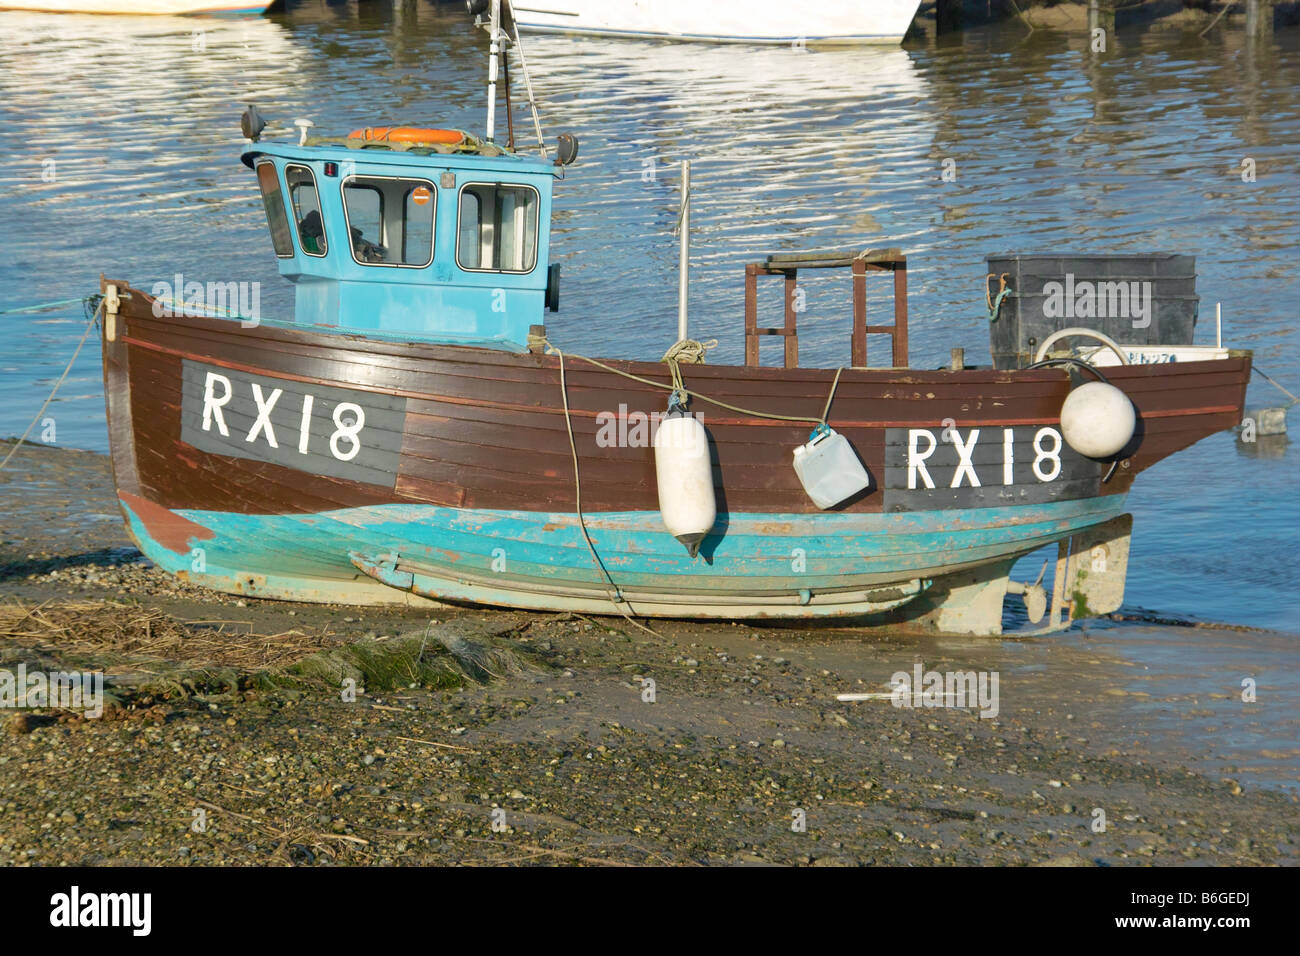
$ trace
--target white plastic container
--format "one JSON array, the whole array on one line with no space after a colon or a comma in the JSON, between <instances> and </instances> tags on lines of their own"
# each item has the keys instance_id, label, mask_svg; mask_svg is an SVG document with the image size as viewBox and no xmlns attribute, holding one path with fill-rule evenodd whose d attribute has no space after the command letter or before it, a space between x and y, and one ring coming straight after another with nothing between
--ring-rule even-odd
<instances>
[{"instance_id":1,"label":"white plastic container","mask_svg":"<svg viewBox=\"0 0 1300 956\"><path fill-rule=\"evenodd\" d=\"M824 425L819 425L813 432L808 442L794 450L793 464L807 494L820 509L828 509L870 487L870 477L847 438Z\"/></svg>"}]
</instances>

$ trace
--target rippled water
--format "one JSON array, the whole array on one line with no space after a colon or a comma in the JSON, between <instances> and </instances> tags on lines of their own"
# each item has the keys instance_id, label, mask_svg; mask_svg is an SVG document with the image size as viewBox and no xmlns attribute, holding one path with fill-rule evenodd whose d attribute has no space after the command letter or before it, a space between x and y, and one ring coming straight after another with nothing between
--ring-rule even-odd
<instances>
[{"instance_id":1,"label":"rippled water","mask_svg":"<svg viewBox=\"0 0 1300 956\"><path fill-rule=\"evenodd\" d=\"M912 364L938 367L959 344L972 360L988 361L982 258L992 252L1155 250L1197 254L1203 317L1197 341L1213 341L1213 302L1222 301L1228 344L1254 349L1261 368L1298 390L1300 286L1294 262L1300 242L1300 36L1294 29L1254 48L1231 29L1204 41L1175 31L1122 32L1104 57L1087 56L1080 38L1024 31L1011 24L896 48L811 51L535 37L526 46L547 132L572 131L582 142L581 160L557 188L554 255L564 265L564 310L547 320L554 340L592 354L657 358L676 335L675 161L690 157L695 181L692 334L720 339L715 361L742 359L742 265L772 251L837 246L900 246L910 255ZM425 4L301 4L284 17L242 21L76 17L0 13L1 308L88 294L102 272L140 284L181 272L197 279L262 280L264 313L289 310L289 286L278 277L251 175L239 162L238 112L253 101L283 129L300 115L331 131L387 122L482 128L485 43L456 5ZM1139 481L1130 500L1136 519L1129 603L1203 618L1295 629L1300 603L1296 556L1300 490L1295 446L1241 448L1223 433L1162 464ZM77 307L29 315L0 315L0 434L22 432L61 371L85 324ZM106 450L98 350L91 340L52 409L60 443ZM809 310L801 318L801 356L806 364L839 365L848 355L847 278L810 281ZM1279 404L1280 394L1257 384L1253 404ZM519 141L531 142L527 112L517 111ZM1241 181L1244 158L1256 163L1257 182ZM944 160L955 162L956 182L941 180ZM779 308L775 281L763 306ZM872 340L878 363L888 342Z\"/></svg>"}]
</instances>

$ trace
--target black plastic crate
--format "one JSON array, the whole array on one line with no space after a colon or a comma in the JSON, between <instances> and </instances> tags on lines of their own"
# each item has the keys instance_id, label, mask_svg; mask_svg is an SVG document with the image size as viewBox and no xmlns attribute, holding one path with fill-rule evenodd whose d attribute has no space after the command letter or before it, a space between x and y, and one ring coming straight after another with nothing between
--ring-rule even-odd
<instances>
[{"instance_id":1,"label":"black plastic crate","mask_svg":"<svg viewBox=\"0 0 1300 956\"><path fill-rule=\"evenodd\" d=\"M990 324L991 351L996 368L1014 368L1029 365L1038 346L1050 333L1069 326L1096 330L1125 345L1192 345L1198 309L1194 255L1156 254L1128 255L1028 255L1000 254L987 256L990 293L995 302L1004 273L1008 291Z\"/></svg>"}]
</instances>

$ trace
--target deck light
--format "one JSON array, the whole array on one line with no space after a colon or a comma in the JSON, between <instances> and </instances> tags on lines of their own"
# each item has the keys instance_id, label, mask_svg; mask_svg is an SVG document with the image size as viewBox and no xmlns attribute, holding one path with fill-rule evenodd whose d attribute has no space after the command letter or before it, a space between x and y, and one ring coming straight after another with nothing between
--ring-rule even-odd
<instances>
[{"instance_id":1,"label":"deck light","mask_svg":"<svg viewBox=\"0 0 1300 956\"><path fill-rule=\"evenodd\" d=\"M555 161L556 166L566 166L571 164L577 159L579 146L577 138L570 134L562 133L557 137L556 146L557 155Z\"/></svg>"},{"instance_id":2,"label":"deck light","mask_svg":"<svg viewBox=\"0 0 1300 956\"><path fill-rule=\"evenodd\" d=\"M241 130L246 138L254 142L258 141L261 133L267 124L264 118L260 115L255 106L250 104L241 116Z\"/></svg>"}]
</instances>

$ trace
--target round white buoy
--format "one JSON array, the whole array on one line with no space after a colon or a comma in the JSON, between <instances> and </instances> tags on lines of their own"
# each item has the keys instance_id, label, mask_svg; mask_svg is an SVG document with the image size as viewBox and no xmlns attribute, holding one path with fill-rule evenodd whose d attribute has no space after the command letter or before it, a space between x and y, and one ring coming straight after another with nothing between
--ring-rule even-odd
<instances>
[{"instance_id":1,"label":"round white buoy","mask_svg":"<svg viewBox=\"0 0 1300 956\"><path fill-rule=\"evenodd\" d=\"M701 542L713 527L716 517L716 505L708 437L704 427L696 417L674 410L662 419L654 437L658 497L662 519L667 530L686 547L692 558L696 556Z\"/></svg>"},{"instance_id":2,"label":"round white buoy","mask_svg":"<svg viewBox=\"0 0 1300 956\"><path fill-rule=\"evenodd\" d=\"M1081 385L1070 392L1063 405L1060 417L1062 435L1071 448L1088 458L1107 458L1119 453L1132 439L1136 425L1136 414L1130 399L1118 388L1105 382L1093 381Z\"/></svg>"}]
</instances>

